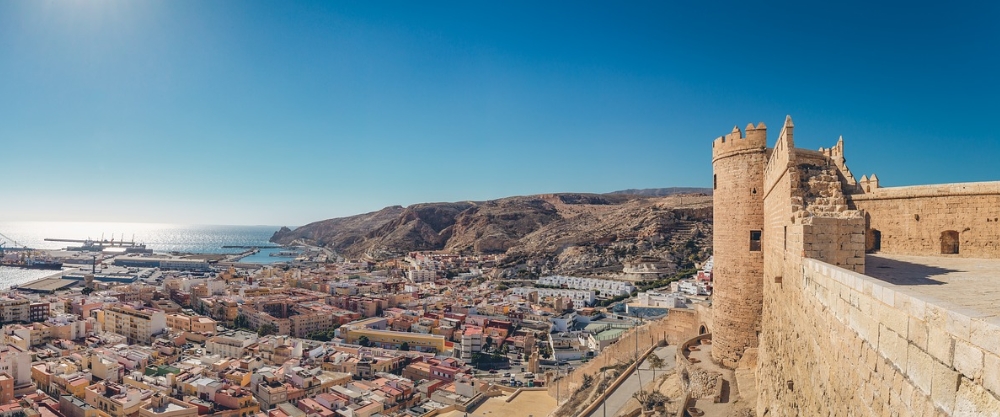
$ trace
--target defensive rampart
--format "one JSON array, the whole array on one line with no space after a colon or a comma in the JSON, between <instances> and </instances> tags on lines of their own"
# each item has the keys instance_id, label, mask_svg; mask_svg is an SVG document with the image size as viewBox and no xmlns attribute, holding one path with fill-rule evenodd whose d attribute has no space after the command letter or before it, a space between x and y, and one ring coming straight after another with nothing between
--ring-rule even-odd
<instances>
[{"instance_id":1,"label":"defensive rampart","mask_svg":"<svg viewBox=\"0 0 1000 417\"><path fill-rule=\"evenodd\" d=\"M899 286L811 259L801 259L801 268L786 268L780 283L766 293L766 304L757 377L758 415L785 416L808 415L875 415L924 416L939 413L972 416L1000 415L1000 319L909 292L905 286Z\"/></svg>"},{"instance_id":2,"label":"defensive rampart","mask_svg":"<svg viewBox=\"0 0 1000 417\"><path fill-rule=\"evenodd\" d=\"M707 312L699 305L694 309L672 309L666 318L652 321L633 329L626 333L616 342L606 348L595 358L566 375L552 381L548 386L548 393L554 398L564 401L570 396L566 393L572 393L581 386L585 375L597 376L601 374L603 368L609 368L619 364L629 363L644 352L648 350L661 340L665 340L670 344L678 344L697 335L700 323L704 324L706 320L710 323L711 317L711 312Z\"/></svg>"},{"instance_id":3,"label":"defensive rampart","mask_svg":"<svg viewBox=\"0 0 1000 417\"><path fill-rule=\"evenodd\" d=\"M954 184L883 188L876 188L867 193L848 195L849 204L854 208L864 210L866 214L867 230L867 250L890 254L921 255L942 255L978 258L1000 258L1000 182Z\"/></svg>"}]
</instances>

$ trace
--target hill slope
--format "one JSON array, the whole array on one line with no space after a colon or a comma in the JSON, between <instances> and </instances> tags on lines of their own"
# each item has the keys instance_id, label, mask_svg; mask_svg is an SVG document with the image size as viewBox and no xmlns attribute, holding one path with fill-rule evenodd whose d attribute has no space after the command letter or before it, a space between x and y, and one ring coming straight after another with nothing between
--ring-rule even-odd
<instances>
[{"instance_id":1,"label":"hill slope","mask_svg":"<svg viewBox=\"0 0 1000 417\"><path fill-rule=\"evenodd\" d=\"M554 194L512 197L480 202L428 203L406 207L394 206L370 213L315 222L293 230L284 228L273 235L271 242L287 244L297 240L330 248L349 258L365 257L380 259L401 255L413 250L443 250L471 253L506 253L501 267L493 274L508 276L560 273L591 274L613 274L622 271L623 266L643 264L655 265L666 273L703 259L711 252L711 197L703 194L675 194L665 197L623 194Z\"/></svg>"}]
</instances>

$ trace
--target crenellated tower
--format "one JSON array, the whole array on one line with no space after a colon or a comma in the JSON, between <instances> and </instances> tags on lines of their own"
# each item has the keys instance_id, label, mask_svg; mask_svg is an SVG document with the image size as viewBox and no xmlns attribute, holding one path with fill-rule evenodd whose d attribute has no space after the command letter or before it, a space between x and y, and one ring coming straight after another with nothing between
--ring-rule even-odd
<instances>
[{"instance_id":1,"label":"crenellated tower","mask_svg":"<svg viewBox=\"0 0 1000 417\"><path fill-rule=\"evenodd\" d=\"M714 250L713 289L713 359L724 366L734 368L746 349L757 347L763 300L763 265L762 234L764 223L764 171L769 156L765 124L759 123L756 127L752 124L747 125L745 135L737 126L728 134L715 140L713 144L713 246Z\"/></svg>"}]
</instances>

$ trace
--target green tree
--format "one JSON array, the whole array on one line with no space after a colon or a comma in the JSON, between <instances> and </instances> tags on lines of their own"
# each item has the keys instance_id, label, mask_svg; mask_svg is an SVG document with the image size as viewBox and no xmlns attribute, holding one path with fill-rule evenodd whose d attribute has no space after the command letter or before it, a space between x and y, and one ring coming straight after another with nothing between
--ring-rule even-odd
<instances>
[{"instance_id":1,"label":"green tree","mask_svg":"<svg viewBox=\"0 0 1000 417\"><path fill-rule=\"evenodd\" d=\"M89 287L84 287L81 292L82 294L86 296L91 294L94 291L93 288Z\"/></svg>"},{"instance_id":2,"label":"green tree","mask_svg":"<svg viewBox=\"0 0 1000 417\"><path fill-rule=\"evenodd\" d=\"M358 340L358 344L363 347L371 347L372 343L371 342L367 336L361 336Z\"/></svg>"},{"instance_id":3,"label":"green tree","mask_svg":"<svg viewBox=\"0 0 1000 417\"><path fill-rule=\"evenodd\" d=\"M277 327L273 324L269 323L263 323L258 329L258 335L261 337L269 335L276 334L278 331Z\"/></svg>"},{"instance_id":4,"label":"green tree","mask_svg":"<svg viewBox=\"0 0 1000 417\"><path fill-rule=\"evenodd\" d=\"M240 329L249 329L249 322L248 318L244 315L240 314L234 320L234 327Z\"/></svg>"},{"instance_id":5,"label":"green tree","mask_svg":"<svg viewBox=\"0 0 1000 417\"><path fill-rule=\"evenodd\" d=\"M398 350L404 351L408 351L410 350L410 346L409 343L404 341L400 346L400 349Z\"/></svg>"},{"instance_id":6,"label":"green tree","mask_svg":"<svg viewBox=\"0 0 1000 417\"><path fill-rule=\"evenodd\" d=\"M491 349L492 345L492 338L488 336L486 336L482 346L482 350L483 352L487 352Z\"/></svg>"},{"instance_id":7,"label":"green tree","mask_svg":"<svg viewBox=\"0 0 1000 417\"><path fill-rule=\"evenodd\" d=\"M647 361L650 367L653 371L653 378L655 382L656 376L656 370L661 369L666 366L666 362L661 358L654 352L647 357Z\"/></svg>"}]
</instances>

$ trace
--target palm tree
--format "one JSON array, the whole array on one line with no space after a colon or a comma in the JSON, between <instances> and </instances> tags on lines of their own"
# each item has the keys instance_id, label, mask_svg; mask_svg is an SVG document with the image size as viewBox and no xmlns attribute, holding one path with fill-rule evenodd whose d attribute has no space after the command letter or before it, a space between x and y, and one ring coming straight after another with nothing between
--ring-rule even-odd
<instances>
[{"instance_id":1,"label":"palm tree","mask_svg":"<svg viewBox=\"0 0 1000 417\"><path fill-rule=\"evenodd\" d=\"M656 374L655 376L656 369L660 369L666 366L666 362L655 353L655 351L650 355L648 356L647 360L651 369L653 370L653 380L656 381Z\"/></svg>"}]
</instances>

